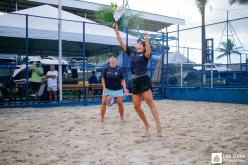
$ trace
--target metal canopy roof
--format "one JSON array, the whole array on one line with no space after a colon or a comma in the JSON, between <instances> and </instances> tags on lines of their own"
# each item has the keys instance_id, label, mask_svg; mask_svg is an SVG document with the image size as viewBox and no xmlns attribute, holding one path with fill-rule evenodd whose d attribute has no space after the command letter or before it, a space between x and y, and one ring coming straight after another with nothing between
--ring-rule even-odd
<instances>
[{"instance_id":1,"label":"metal canopy roof","mask_svg":"<svg viewBox=\"0 0 248 165\"><path fill-rule=\"evenodd\" d=\"M139 13L140 15L144 20L144 24L141 28L142 30L153 31L158 31L167 27L174 24L184 25L185 24L185 20L183 19L165 16L146 12L140 11L132 10L132 13L135 14ZM96 12L103 7L108 5L105 5L89 2L77 0L65 0L67 1L63 1L63 10L67 11L86 18L97 22L96 17ZM57 6L59 1L55 0L1 0L0 3L0 11L5 12L12 12L17 10L24 9L32 7L39 6L43 4L48 4Z\"/></svg>"}]
</instances>

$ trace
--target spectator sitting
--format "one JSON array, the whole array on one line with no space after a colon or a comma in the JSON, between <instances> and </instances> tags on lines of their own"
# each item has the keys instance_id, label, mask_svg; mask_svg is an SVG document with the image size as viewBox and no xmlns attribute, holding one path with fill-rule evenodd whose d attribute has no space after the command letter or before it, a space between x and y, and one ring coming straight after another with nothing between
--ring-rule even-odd
<instances>
[{"instance_id":1,"label":"spectator sitting","mask_svg":"<svg viewBox=\"0 0 248 165\"><path fill-rule=\"evenodd\" d=\"M97 82L97 78L95 74L95 71L92 71L92 75L91 76L88 80L89 84L96 84Z\"/></svg>"}]
</instances>

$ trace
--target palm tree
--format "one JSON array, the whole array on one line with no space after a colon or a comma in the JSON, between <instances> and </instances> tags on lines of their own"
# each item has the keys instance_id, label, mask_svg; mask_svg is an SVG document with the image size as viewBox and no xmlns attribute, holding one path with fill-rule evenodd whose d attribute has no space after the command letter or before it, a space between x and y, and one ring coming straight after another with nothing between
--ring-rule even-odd
<instances>
[{"instance_id":1,"label":"palm tree","mask_svg":"<svg viewBox=\"0 0 248 165\"><path fill-rule=\"evenodd\" d=\"M111 3L110 6L107 6L100 9L97 13L96 17L98 22L105 25L111 26L115 21L113 17L113 14L117 7L118 7L116 3ZM125 17L124 26L127 26L129 29L136 28L142 25L143 24L143 20L140 16L139 14L132 15L128 15L128 11L125 11L124 15ZM123 26L122 19L121 17L117 23L119 27L121 27Z\"/></svg>"},{"instance_id":2,"label":"palm tree","mask_svg":"<svg viewBox=\"0 0 248 165\"><path fill-rule=\"evenodd\" d=\"M206 40L205 42L206 38L205 23L205 8L208 0L196 0L196 4L199 10L200 10L202 22L201 32L202 34L202 42L201 40L202 44L202 84L204 79L203 77L204 73L205 68L204 70L204 65L206 61Z\"/></svg>"},{"instance_id":3,"label":"palm tree","mask_svg":"<svg viewBox=\"0 0 248 165\"><path fill-rule=\"evenodd\" d=\"M223 53L216 57L218 59L222 58L226 56L227 58L227 64L231 64L231 55L234 54L241 55L241 54L238 50L239 48L235 46L234 42L232 40L228 39L227 42L221 42L222 48L216 49L221 52Z\"/></svg>"},{"instance_id":4,"label":"palm tree","mask_svg":"<svg viewBox=\"0 0 248 165\"><path fill-rule=\"evenodd\" d=\"M231 5L237 3L243 5L247 4L248 6L248 0L229 0L229 1Z\"/></svg>"},{"instance_id":5,"label":"palm tree","mask_svg":"<svg viewBox=\"0 0 248 165\"><path fill-rule=\"evenodd\" d=\"M199 10L200 10L202 22L202 30L201 28L202 34L202 62L204 65L205 61L205 57L206 59L205 54L206 54L205 52L206 46L205 41L206 37L205 26L205 7L207 3L207 0L196 0L196 4Z\"/></svg>"}]
</instances>

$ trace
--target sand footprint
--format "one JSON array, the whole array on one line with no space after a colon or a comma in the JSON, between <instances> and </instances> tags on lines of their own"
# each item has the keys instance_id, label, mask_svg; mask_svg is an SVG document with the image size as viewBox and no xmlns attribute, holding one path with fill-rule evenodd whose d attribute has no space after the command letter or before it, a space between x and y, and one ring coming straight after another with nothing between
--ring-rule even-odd
<instances>
[{"instance_id":1,"label":"sand footprint","mask_svg":"<svg viewBox=\"0 0 248 165\"><path fill-rule=\"evenodd\" d=\"M0 132L5 132L9 130L6 129L0 129Z\"/></svg>"},{"instance_id":2,"label":"sand footprint","mask_svg":"<svg viewBox=\"0 0 248 165\"><path fill-rule=\"evenodd\" d=\"M144 138L142 139L137 139L133 141L137 144L145 143L149 141L149 139L148 138Z\"/></svg>"},{"instance_id":3,"label":"sand footprint","mask_svg":"<svg viewBox=\"0 0 248 165\"><path fill-rule=\"evenodd\" d=\"M109 132L104 132L100 134L103 135L110 135L114 133Z\"/></svg>"},{"instance_id":4,"label":"sand footprint","mask_svg":"<svg viewBox=\"0 0 248 165\"><path fill-rule=\"evenodd\" d=\"M21 163L26 163L28 161L25 159L17 159L16 162Z\"/></svg>"}]
</instances>

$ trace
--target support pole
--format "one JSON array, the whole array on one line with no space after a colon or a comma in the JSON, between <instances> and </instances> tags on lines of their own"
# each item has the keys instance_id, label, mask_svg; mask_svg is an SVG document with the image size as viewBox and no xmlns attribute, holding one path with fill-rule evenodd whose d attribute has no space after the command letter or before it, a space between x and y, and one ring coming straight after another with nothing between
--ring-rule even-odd
<instances>
[{"instance_id":1,"label":"support pole","mask_svg":"<svg viewBox=\"0 0 248 165\"><path fill-rule=\"evenodd\" d=\"M213 88L213 63L211 63L211 88Z\"/></svg>"},{"instance_id":2,"label":"support pole","mask_svg":"<svg viewBox=\"0 0 248 165\"><path fill-rule=\"evenodd\" d=\"M28 61L29 51L28 53L29 48L28 29L29 25L28 27L28 16L26 13L26 41L25 39L26 43L25 41L26 51L26 104L30 103L29 102L29 74Z\"/></svg>"},{"instance_id":3,"label":"support pole","mask_svg":"<svg viewBox=\"0 0 248 165\"><path fill-rule=\"evenodd\" d=\"M86 92L85 79L86 81L85 76L86 72L85 71L86 66L85 68L85 66L86 62L85 64L86 56L85 41L85 22L83 22L83 48L82 46L83 50L83 100L85 103L86 99Z\"/></svg>"},{"instance_id":4,"label":"support pole","mask_svg":"<svg viewBox=\"0 0 248 165\"><path fill-rule=\"evenodd\" d=\"M168 87L168 80L169 74L168 69L168 65L169 51L168 36L168 27L166 27L166 84Z\"/></svg>"},{"instance_id":5,"label":"support pole","mask_svg":"<svg viewBox=\"0 0 248 165\"><path fill-rule=\"evenodd\" d=\"M179 47L180 42L179 37L179 31L180 25L178 23L177 28L177 51L179 51L180 45Z\"/></svg>"},{"instance_id":6,"label":"support pole","mask_svg":"<svg viewBox=\"0 0 248 165\"><path fill-rule=\"evenodd\" d=\"M58 67L59 73L59 102L62 102L62 96L63 98L62 93L62 37L61 39L62 35L62 6L61 1L63 0L59 0L59 4L58 17L58 38L59 44L58 42L59 46L59 63L58 65L59 69Z\"/></svg>"},{"instance_id":7,"label":"support pole","mask_svg":"<svg viewBox=\"0 0 248 165\"><path fill-rule=\"evenodd\" d=\"M227 11L227 42L228 44L229 36L229 11ZM227 57L227 70L228 72L229 64L228 65L229 61L230 52L228 52Z\"/></svg>"},{"instance_id":8,"label":"support pole","mask_svg":"<svg viewBox=\"0 0 248 165\"><path fill-rule=\"evenodd\" d=\"M180 86L182 89L183 85L183 75L182 77L183 71L183 65L181 61L180 66Z\"/></svg>"},{"instance_id":9,"label":"support pole","mask_svg":"<svg viewBox=\"0 0 248 165\"><path fill-rule=\"evenodd\" d=\"M165 35L163 31L162 33L162 46L163 44L162 49L162 60L161 73L160 77L161 81L160 80L161 84L162 92L163 97L165 97L165 91L164 93L165 89L164 86L165 88L164 79L164 63L165 49L165 43L164 45Z\"/></svg>"}]
</instances>

